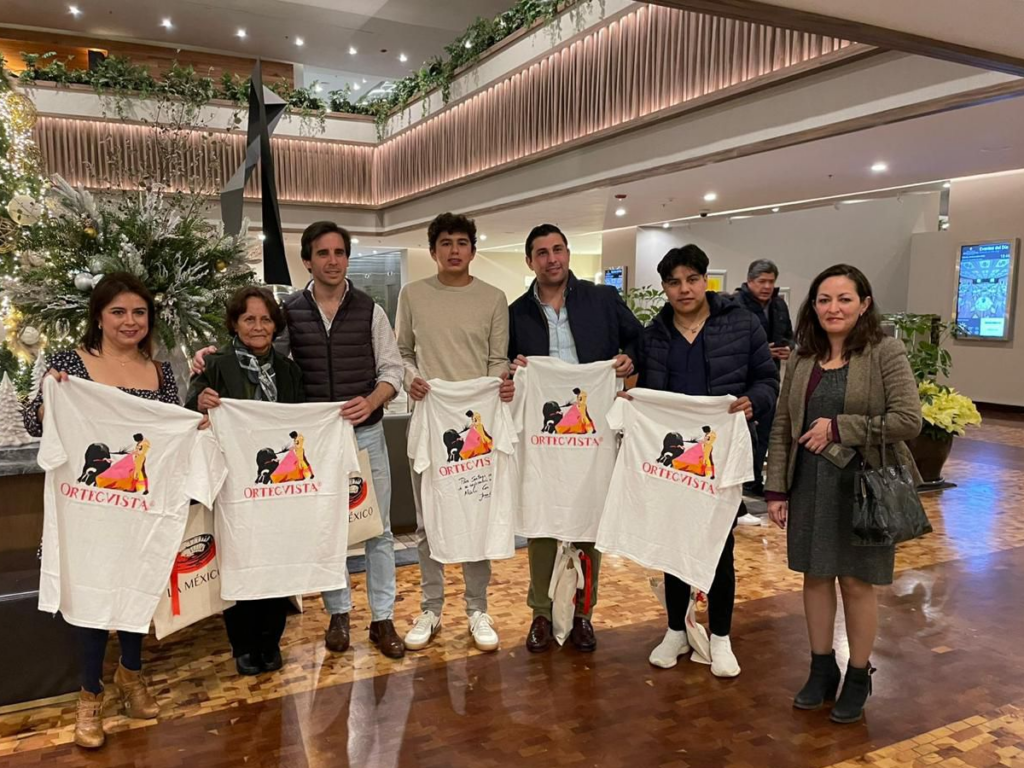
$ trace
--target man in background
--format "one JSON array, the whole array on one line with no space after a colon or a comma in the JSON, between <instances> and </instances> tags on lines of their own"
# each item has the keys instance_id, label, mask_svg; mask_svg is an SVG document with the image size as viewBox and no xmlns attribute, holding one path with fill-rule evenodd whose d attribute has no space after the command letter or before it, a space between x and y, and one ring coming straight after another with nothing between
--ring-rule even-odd
<instances>
[{"instance_id":1,"label":"man in background","mask_svg":"<svg viewBox=\"0 0 1024 768\"><path fill-rule=\"evenodd\" d=\"M777 283L779 272L777 265L769 259L760 259L753 262L748 269L747 280L735 293L739 302L759 319L768 339L770 352L777 368L781 368L782 363L789 359L794 343L794 332L788 306L781 296ZM764 496L763 470L767 455L768 443L775 411L774 405L771 410L758 418L756 426L756 443L754 447L754 482L744 485L744 491L747 495L760 497ZM762 525L761 518L750 514L744 514L739 521L742 525Z\"/></svg>"}]
</instances>

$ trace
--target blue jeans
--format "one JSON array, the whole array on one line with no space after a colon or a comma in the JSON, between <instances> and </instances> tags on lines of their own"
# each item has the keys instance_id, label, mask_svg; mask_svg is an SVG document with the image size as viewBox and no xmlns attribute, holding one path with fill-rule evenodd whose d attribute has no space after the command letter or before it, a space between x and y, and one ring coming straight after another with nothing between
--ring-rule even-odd
<instances>
[{"instance_id":1,"label":"blue jeans","mask_svg":"<svg viewBox=\"0 0 1024 768\"><path fill-rule=\"evenodd\" d=\"M389 460L383 424L377 424L355 430L359 450L368 450L373 485L379 507L383 528L383 534L365 542L368 599L372 621L392 620L396 590L394 539L390 523L391 483ZM352 609L351 590L347 588L322 592L324 607L331 615L349 613Z\"/></svg>"}]
</instances>

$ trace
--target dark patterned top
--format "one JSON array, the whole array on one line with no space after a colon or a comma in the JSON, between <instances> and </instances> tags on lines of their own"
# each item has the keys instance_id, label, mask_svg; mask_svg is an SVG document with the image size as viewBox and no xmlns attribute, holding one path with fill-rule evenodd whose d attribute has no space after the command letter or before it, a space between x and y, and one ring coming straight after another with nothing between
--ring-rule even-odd
<instances>
[{"instance_id":1,"label":"dark patterned top","mask_svg":"<svg viewBox=\"0 0 1024 768\"><path fill-rule=\"evenodd\" d=\"M118 387L121 391L144 399L153 400L176 405L180 404L178 388L169 362L161 362L162 381L158 390L139 389ZM92 381L82 359L75 350L66 350L55 353L49 360L49 368ZM38 410L43 401L41 390L34 400L24 411L25 426L30 435L38 437L42 435L42 422L38 415Z\"/></svg>"}]
</instances>

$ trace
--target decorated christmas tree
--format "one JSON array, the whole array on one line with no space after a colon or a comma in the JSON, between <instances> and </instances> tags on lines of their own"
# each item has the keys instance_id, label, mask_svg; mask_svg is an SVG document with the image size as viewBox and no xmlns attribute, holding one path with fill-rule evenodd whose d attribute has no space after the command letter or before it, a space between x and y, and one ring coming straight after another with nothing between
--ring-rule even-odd
<instances>
[{"instance_id":1,"label":"decorated christmas tree","mask_svg":"<svg viewBox=\"0 0 1024 768\"><path fill-rule=\"evenodd\" d=\"M0 384L0 447L6 447L23 445L32 441L31 437L25 430L23 419L22 407L11 379L8 375L4 374Z\"/></svg>"},{"instance_id":2,"label":"decorated christmas tree","mask_svg":"<svg viewBox=\"0 0 1024 768\"><path fill-rule=\"evenodd\" d=\"M34 107L28 99L14 91L0 55L0 277L13 275L21 256L20 247L33 227L45 213L43 201L48 184L39 170L38 152L30 135L37 115ZM29 371L42 342L41 332L15 310L0 289L0 375L9 373L19 394L25 395L30 380Z\"/></svg>"},{"instance_id":3,"label":"decorated christmas tree","mask_svg":"<svg viewBox=\"0 0 1024 768\"><path fill-rule=\"evenodd\" d=\"M113 188L96 193L73 187L57 175L47 183L22 183L23 196L11 198L7 211L20 220L15 255L0 271L0 304L7 306L7 339L30 367L39 349L29 345L45 343L50 350L74 345L82 336L90 294L106 272L123 271L137 276L154 295L156 314L153 320L158 357L171 362L181 386L188 380L187 358L191 351L221 337L226 300L238 287L254 280L248 261L259 258L258 242L249 239L247 220L238 235L225 234L222 224L210 221L209 193L219 187L217 179L190 175L195 166L187 136L205 127L197 123L198 113L182 110L170 125L153 123L156 140L151 148L158 156L152 168L136 178L113 157L111 178L135 189ZM19 369L19 379L31 381L31 374ZM178 184L177 192L167 185Z\"/></svg>"}]
</instances>

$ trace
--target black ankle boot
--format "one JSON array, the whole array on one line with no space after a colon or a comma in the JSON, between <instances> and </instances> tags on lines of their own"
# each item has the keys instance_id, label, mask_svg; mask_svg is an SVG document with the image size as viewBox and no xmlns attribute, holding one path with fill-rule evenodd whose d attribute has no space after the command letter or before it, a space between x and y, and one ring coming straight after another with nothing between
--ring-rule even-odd
<instances>
[{"instance_id":1,"label":"black ankle boot","mask_svg":"<svg viewBox=\"0 0 1024 768\"><path fill-rule=\"evenodd\" d=\"M841 677L841 672L835 660L835 651L828 654L812 654L809 677L804 686L796 696L793 703L794 708L806 710L815 710L819 708L826 702L835 700Z\"/></svg>"},{"instance_id":2,"label":"black ankle boot","mask_svg":"<svg viewBox=\"0 0 1024 768\"><path fill-rule=\"evenodd\" d=\"M862 717L865 704L872 690L871 677L875 670L869 663L865 668L858 668L848 665L845 680L842 691L832 710L830 718L833 722L846 724L858 722Z\"/></svg>"}]
</instances>

